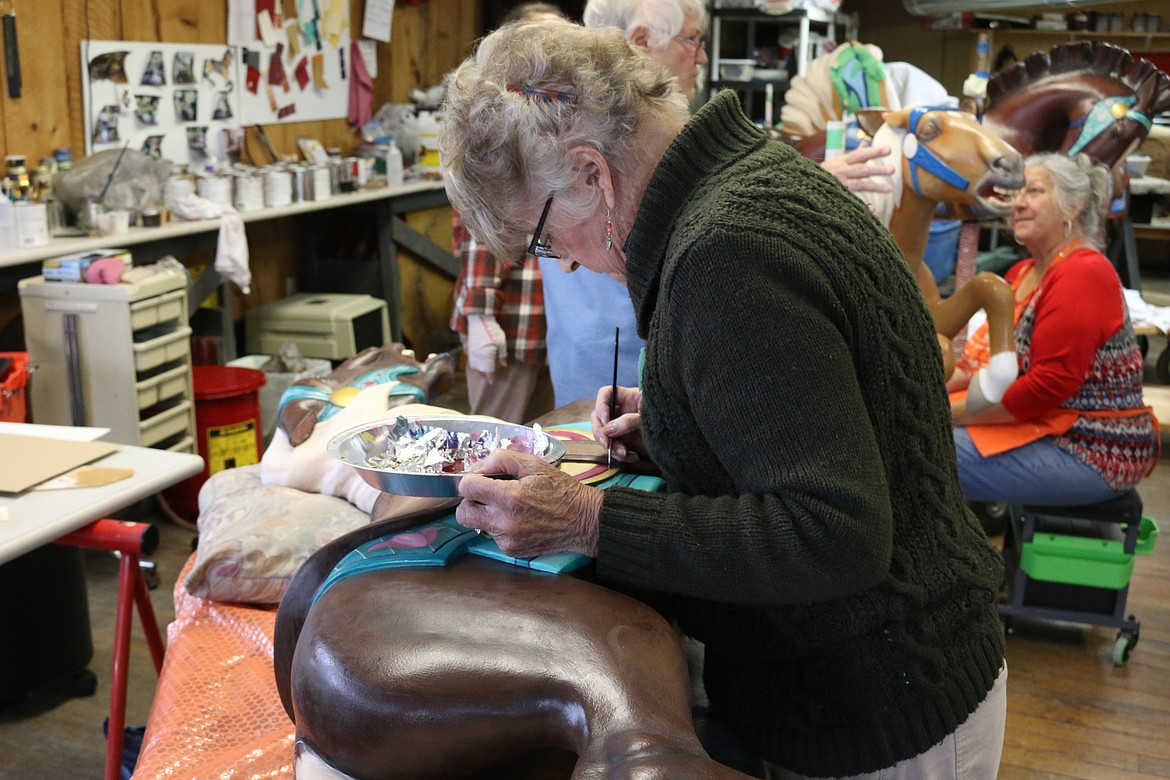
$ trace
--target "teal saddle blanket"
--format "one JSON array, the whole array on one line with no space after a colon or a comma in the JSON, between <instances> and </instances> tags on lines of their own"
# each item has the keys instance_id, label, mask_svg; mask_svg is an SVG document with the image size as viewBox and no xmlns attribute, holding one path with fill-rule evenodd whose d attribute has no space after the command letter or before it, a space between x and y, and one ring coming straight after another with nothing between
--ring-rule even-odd
<instances>
[{"instance_id":1,"label":"teal saddle blanket","mask_svg":"<svg viewBox=\"0 0 1170 780\"><path fill-rule=\"evenodd\" d=\"M514 565L544 572L561 573L571 572L588 564L593 559L580 553L554 553L526 559L512 557L503 553L493 539L476 533L459 524L453 513L426 524L388 534L363 543L345 555L326 578L314 598L314 604L332 586L345 579L368 572L400 567L442 567L464 555L477 555ZM658 477L621 473L596 485L600 489L623 487L658 493L665 483Z\"/></svg>"}]
</instances>

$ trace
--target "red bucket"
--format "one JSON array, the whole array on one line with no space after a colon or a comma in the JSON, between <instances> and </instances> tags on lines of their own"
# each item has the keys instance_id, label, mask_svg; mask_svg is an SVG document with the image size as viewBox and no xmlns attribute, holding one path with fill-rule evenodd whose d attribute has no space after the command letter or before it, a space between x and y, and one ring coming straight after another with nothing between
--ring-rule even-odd
<instances>
[{"instance_id":1,"label":"red bucket","mask_svg":"<svg viewBox=\"0 0 1170 780\"><path fill-rule=\"evenodd\" d=\"M192 367L198 452L206 464L203 471L166 491L166 497L172 509L182 517L193 521L198 515L198 493L210 475L225 469L259 463L262 452L262 432L258 391L265 383L265 374L259 370L218 365L198 365Z\"/></svg>"}]
</instances>

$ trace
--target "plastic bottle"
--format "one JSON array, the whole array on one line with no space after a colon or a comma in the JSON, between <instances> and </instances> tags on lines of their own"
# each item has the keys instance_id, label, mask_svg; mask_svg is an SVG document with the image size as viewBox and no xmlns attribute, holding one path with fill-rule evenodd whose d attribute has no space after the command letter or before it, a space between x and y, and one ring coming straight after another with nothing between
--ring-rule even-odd
<instances>
[{"instance_id":1,"label":"plastic bottle","mask_svg":"<svg viewBox=\"0 0 1170 780\"><path fill-rule=\"evenodd\" d=\"M386 177L387 185L391 187L402 186L404 179L404 174L403 155L393 139L391 139L386 154L385 164L386 166Z\"/></svg>"},{"instance_id":2,"label":"plastic bottle","mask_svg":"<svg viewBox=\"0 0 1170 780\"><path fill-rule=\"evenodd\" d=\"M419 146L418 155L419 166L423 176L437 178L440 174L440 162L438 148L438 141L441 130L439 118L433 111L419 111L416 134Z\"/></svg>"},{"instance_id":3,"label":"plastic bottle","mask_svg":"<svg viewBox=\"0 0 1170 780\"><path fill-rule=\"evenodd\" d=\"M0 253L10 252L18 248L15 220L15 216L13 204L8 198L0 198Z\"/></svg>"}]
</instances>

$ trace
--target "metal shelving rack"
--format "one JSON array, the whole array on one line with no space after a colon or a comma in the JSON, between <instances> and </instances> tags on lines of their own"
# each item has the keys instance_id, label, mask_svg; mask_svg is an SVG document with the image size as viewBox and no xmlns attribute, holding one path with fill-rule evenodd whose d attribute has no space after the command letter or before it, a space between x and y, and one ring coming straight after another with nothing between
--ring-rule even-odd
<instances>
[{"instance_id":1,"label":"metal shelving rack","mask_svg":"<svg viewBox=\"0 0 1170 780\"><path fill-rule=\"evenodd\" d=\"M787 79L768 81L755 79L745 80L729 80L721 78L721 64L728 59L749 59L752 51L757 45L760 27L774 28L773 41L784 29L798 29L798 41L794 53L797 75L804 75L810 63L816 55L811 38L814 29L839 42L857 37L858 15L829 12L814 8L793 11L782 15L767 14L753 7L723 7L719 0L714 0L708 5L711 27L707 88L710 95L720 89L729 88L738 91L750 116L760 120L755 111L754 96L772 91L773 110L772 116L778 119L784 93L788 87ZM726 49L741 53L740 57L728 56ZM731 37L744 45L726 45ZM742 26L742 37L737 33Z\"/></svg>"}]
</instances>

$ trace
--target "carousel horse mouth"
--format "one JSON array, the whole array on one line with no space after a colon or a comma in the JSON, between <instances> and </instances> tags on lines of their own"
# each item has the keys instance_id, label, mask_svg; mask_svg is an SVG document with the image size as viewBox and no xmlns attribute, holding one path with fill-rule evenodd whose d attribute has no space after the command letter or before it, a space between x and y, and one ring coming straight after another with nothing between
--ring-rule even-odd
<instances>
[{"instance_id":1,"label":"carousel horse mouth","mask_svg":"<svg viewBox=\"0 0 1170 780\"><path fill-rule=\"evenodd\" d=\"M989 174L979 184L976 190L978 207L1000 217L1009 215L1013 208L1016 198L1026 184L1022 172L1019 176L1009 175Z\"/></svg>"}]
</instances>

